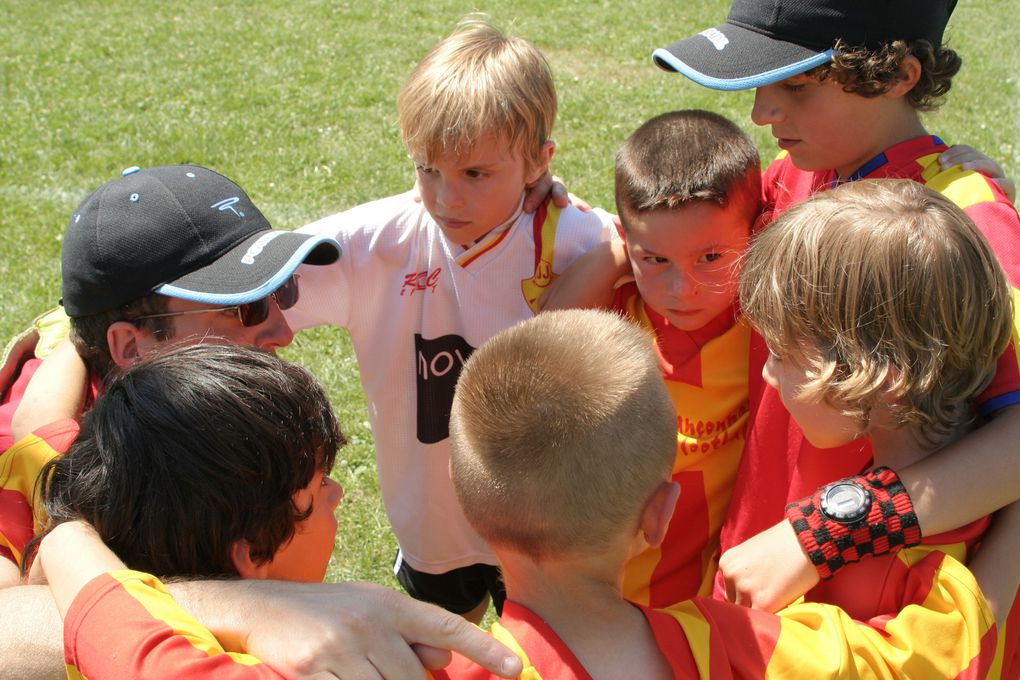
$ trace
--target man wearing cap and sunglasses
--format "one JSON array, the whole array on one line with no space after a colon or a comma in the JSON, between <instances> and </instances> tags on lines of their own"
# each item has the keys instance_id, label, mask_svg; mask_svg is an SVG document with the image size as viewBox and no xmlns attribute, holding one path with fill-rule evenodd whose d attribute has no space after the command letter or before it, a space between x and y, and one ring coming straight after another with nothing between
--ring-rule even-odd
<instances>
[{"instance_id":1,"label":"man wearing cap and sunglasses","mask_svg":"<svg viewBox=\"0 0 1020 680\"><path fill-rule=\"evenodd\" d=\"M129 168L122 176L103 185L83 200L69 222L62 248L62 309L70 319L70 339L87 368L94 387L119 366L126 365L161 341L194 337L214 337L271 350L289 344L293 335L280 311L296 303L298 292L294 271L303 262L325 266L339 258L339 246L331 239L317 238L273 228L240 187L225 177L205 168L180 165L147 169ZM14 442L13 434L25 434L33 425L47 423L53 411L33 417L19 412L20 430L11 434L13 414L40 360L28 359L6 389L0 411L0 449L5 450ZM41 328L62 327L60 312L42 317ZM37 337L30 335L20 346L28 348Z\"/></svg>"},{"instance_id":2,"label":"man wearing cap and sunglasses","mask_svg":"<svg viewBox=\"0 0 1020 680\"><path fill-rule=\"evenodd\" d=\"M57 346L66 355L49 367L23 355L44 342L37 330L22 334L5 350L0 386L6 386L0 408L0 484L0 611L5 612L0 628L0 676L59 677L60 622L46 587L2 587L17 582L17 564L25 544L34 532L33 491L39 467L69 446L77 432L75 420L49 421L63 408L76 417L83 408L82 399L46 401L53 394L43 390L44 409L27 420L48 423L10 446L12 414L32 378L65 383L58 393L81 392L66 387L84 362L89 384L84 407L109 375L167 340L232 342L271 350L289 344L294 336L281 312L297 303L300 288L295 270L303 263L328 266L340 257L340 247L332 238L273 229L244 191L232 181L204 167L182 165L130 170L86 196L70 219L62 247L62 307L70 321L70 342ZM270 662L294 674L343 668L347 677L404 677L422 670L409 645L425 644L424 657L436 664L438 648L456 648L495 670L513 671L519 667L511 653L455 616L384 589L358 584L329 584L314 592L269 581L262 585L217 582L181 584L175 594L211 615L234 636L254 619L249 611L255 601L277 629L241 633L249 644L261 639L270 646L252 650ZM50 312L32 324L51 334L68 325L60 312ZM302 637L303 646L289 655L286 632ZM319 654L308 654L317 642Z\"/></svg>"}]
</instances>

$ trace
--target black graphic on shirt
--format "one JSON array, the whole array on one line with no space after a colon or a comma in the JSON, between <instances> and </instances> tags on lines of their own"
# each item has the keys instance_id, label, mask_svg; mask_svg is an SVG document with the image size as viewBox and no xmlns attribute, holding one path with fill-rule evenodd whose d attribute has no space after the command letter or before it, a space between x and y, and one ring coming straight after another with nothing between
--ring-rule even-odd
<instances>
[{"instance_id":1,"label":"black graphic on shirt","mask_svg":"<svg viewBox=\"0 0 1020 680\"><path fill-rule=\"evenodd\" d=\"M417 437L420 442L430 444L445 440L449 435L449 420L456 383L464 363L475 349L458 335L447 335L432 339L426 339L415 333L415 347L417 398Z\"/></svg>"}]
</instances>

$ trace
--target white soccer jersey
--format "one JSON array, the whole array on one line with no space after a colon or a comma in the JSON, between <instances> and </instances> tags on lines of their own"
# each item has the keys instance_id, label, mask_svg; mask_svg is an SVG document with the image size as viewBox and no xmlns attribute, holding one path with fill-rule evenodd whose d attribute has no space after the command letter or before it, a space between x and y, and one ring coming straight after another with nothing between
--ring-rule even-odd
<instances>
[{"instance_id":1,"label":"white soccer jersey","mask_svg":"<svg viewBox=\"0 0 1020 680\"><path fill-rule=\"evenodd\" d=\"M447 240L424 207L407 193L372 202L309 224L298 231L329 235L339 240L344 253L334 266L300 267L300 303L285 314L294 330L330 323L347 329L352 339L369 411L376 452L382 498L404 558L415 570L438 574L477 563L497 564L493 553L468 524L459 507L449 475L448 421L456 381L463 363L476 347L499 331L533 315L533 302L545 285L579 255L612 236L612 225L605 213L583 213L571 207L561 211L550 204L533 214L521 214L504 227L495 230L467 250Z\"/></svg>"}]
</instances>

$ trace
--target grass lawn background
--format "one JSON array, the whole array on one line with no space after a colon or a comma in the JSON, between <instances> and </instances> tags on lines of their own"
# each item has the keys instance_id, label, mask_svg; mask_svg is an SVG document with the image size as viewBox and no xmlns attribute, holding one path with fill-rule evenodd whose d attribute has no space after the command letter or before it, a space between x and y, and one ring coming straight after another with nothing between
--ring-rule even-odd
<instances>
[{"instance_id":1,"label":"grass lawn background","mask_svg":"<svg viewBox=\"0 0 1020 680\"><path fill-rule=\"evenodd\" d=\"M612 158L618 143L648 117L676 108L708 108L736 120L754 137L766 160L776 151L767 129L755 129L748 119L752 93L715 93L652 66L650 51L724 20L727 0L618 2L446 1L423 3L266 0L238 2L67 1L1 0L0 5L0 302L0 337L7 338L59 299L59 243L71 211L89 191L129 167L193 162L216 169L239 182L276 227L291 228L364 201L406 190L414 179L396 128L395 94L409 70L467 11L484 10L504 30L529 38L545 52L553 66L560 95L554 168L571 190L598 205L612 208ZM965 59L944 110L926 118L929 130L950 142L967 142L997 159L1013 179L1020 176L1020 56L1020 30L1012 0L964 0L957 8L946 37ZM282 354L311 368L326 386L352 443L340 453L334 474L347 490L329 580L365 579L394 585L389 567L396 547L378 497L372 442L355 363L344 331L318 328L303 334Z\"/></svg>"}]
</instances>

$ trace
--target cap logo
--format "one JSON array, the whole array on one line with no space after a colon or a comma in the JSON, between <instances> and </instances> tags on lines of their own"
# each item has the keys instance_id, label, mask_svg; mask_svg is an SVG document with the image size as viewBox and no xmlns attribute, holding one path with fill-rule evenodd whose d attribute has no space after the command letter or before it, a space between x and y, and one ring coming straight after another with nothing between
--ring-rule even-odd
<instances>
[{"instance_id":1,"label":"cap logo","mask_svg":"<svg viewBox=\"0 0 1020 680\"><path fill-rule=\"evenodd\" d=\"M255 263L255 259L264 249L269 242L284 233L279 231L272 231L262 236L251 245L242 257L241 262L247 265L251 265Z\"/></svg>"},{"instance_id":2,"label":"cap logo","mask_svg":"<svg viewBox=\"0 0 1020 680\"><path fill-rule=\"evenodd\" d=\"M215 208L221 211L229 210L239 217L244 217L244 213L232 207L241 200L237 196L225 199L224 199L210 206L211 208Z\"/></svg>"},{"instance_id":3,"label":"cap logo","mask_svg":"<svg viewBox=\"0 0 1020 680\"><path fill-rule=\"evenodd\" d=\"M716 28L710 28L698 34L709 40L716 49L721 51L729 42L728 38L720 31Z\"/></svg>"}]
</instances>

